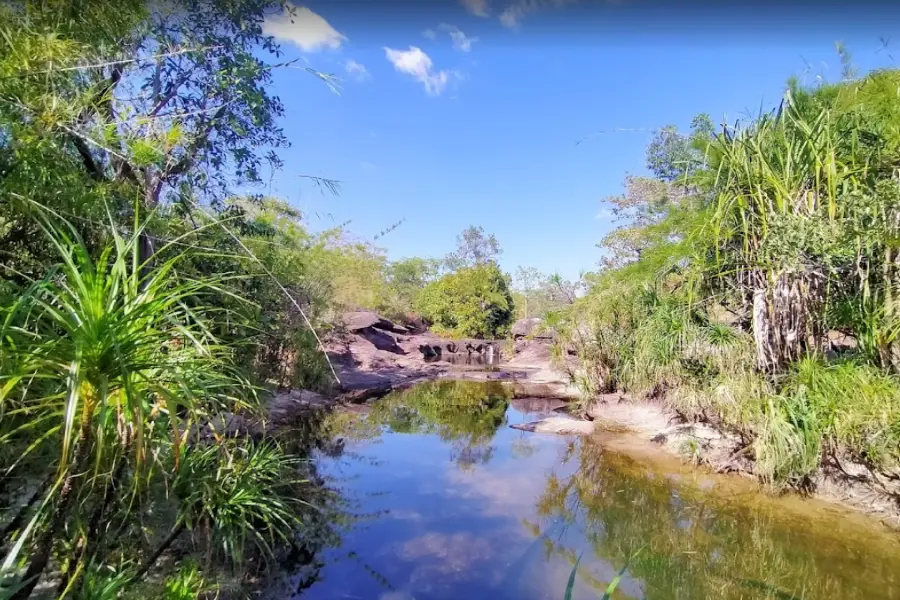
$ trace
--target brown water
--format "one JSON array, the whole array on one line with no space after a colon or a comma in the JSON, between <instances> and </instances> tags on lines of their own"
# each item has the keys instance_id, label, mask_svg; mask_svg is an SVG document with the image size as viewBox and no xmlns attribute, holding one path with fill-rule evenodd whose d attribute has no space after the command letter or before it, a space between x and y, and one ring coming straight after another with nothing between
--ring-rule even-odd
<instances>
[{"instance_id":1,"label":"brown water","mask_svg":"<svg viewBox=\"0 0 900 600\"><path fill-rule=\"evenodd\" d=\"M322 553L319 571L302 570L281 584L273 598L376 598L382 600L441 598L562 599L575 561L580 557L573 598L601 598L611 578L626 568L614 598L681 599L900 599L900 543L897 536L865 518L827 504L763 495L747 481L686 470L674 463L637 456L620 437L577 439L520 432L507 426L542 416L518 410L507 389L498 383L433 382L384 398L366 415L338 415L347 444L340 458L321 458L319 466L349 503L338 545Z\"/></svg>"}]
</instances>

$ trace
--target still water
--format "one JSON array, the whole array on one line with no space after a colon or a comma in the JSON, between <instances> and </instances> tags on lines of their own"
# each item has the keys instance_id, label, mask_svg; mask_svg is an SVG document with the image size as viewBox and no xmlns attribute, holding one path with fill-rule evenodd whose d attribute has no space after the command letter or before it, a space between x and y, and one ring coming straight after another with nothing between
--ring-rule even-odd
<instances>
[{"instance_id":1,"label":"still water","mask_svg":"<svg viewBox=\"0 0 900 600\"><path fill-rule=\"evenodd\" d=\"M318 570L291 578L276 598L389 600L438 598L563 599L572 567L580 557L573 598L600 598L617 572L628 566L613 598L680 599L732 598L811 599L900 599L900 543L898 537L862 517L822 503L764 496L744 480L706 475L622 451L615 439L578 439L521 432L507 426L540 418L541 402L513 400L501 383L426 382L377 402L368 413L335 416L346 445L338 456L320 458L320 469L346 502L346 517L340 524L340 543L322 552Z\"/></svg>"}]
</instances>

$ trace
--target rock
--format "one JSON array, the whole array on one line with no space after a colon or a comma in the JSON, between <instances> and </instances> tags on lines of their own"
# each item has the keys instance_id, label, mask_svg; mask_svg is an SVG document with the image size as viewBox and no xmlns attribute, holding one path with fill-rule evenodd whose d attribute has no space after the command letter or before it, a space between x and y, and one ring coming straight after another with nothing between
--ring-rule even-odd
<instances>
[{"instance_id":1,"label":"rock","mask_svg":"<svg viewBox=\"0 0 900 600\"><path fill-rule=\"evenodd\" d=\"M531 381L527 379L521 380L517 378L514 383L513 388L514 397L519 398L529 397L536 398L559 399L565 399L570 398L575 399L580 397L580 391L574 386L561 381L557 382L552 381L542 382Z\"/></svg>"},{"instance_id":2,"label":"rock","mask_svg":"<svg viewBox=\"0 0 900 600\"><path fill-rule=\"evenodd\" d=\"M542 318L531 317L533 318L521 319L515 322L511 329L511 333L514 340L522 339L527 337L531 337L535 339L554 339L552 333L540 331L540 325L544 322Z\"/></svg>"},{"instance_id":3,"label":"rock","mask_svg":"<svg viewBox=\"0 0 900 600\"><path fill-rule=\"evenodd\" d=\"M537 433L549 433L563 435L588 435L592 433L594 429L594 423L590 421L583 421L561 417L552 417L525 424L518 424L510 425L511 428L519 430Z\"/></svg>"},{"instance_id":4,"label":"rock","mask_svg":"<svg viewBox=\"0 0 900 600\"><path fill-rule=\"evenodd\" d=\"M357 331L358 334L373 344L377 349L397 354L406 354L403 350L397 343L393 336L383 330L372 327L367 327Z\"/></svg>"},{"instance_id":5,"label":"rock","mask_svg":"<svg viewBox=\"0 0 900 600\"><path fill-rule=\"evenodd\" d=\"M317 393L305 390L290 390L276 395L269 405L269 418L274 423L291 421L301 415L314 411L326 409L332 405L332 401Z\"/></svg>"},{"instance_id":6,"label":"rock","mask_svg":"<svg viewBox=\"0 0 900 600\"><path fill-rule=\"evenodd\" d=\"M547 398L525 397L523 398L515 398L510 401L511 406L516 410L523 413L550 413L568 406L569 402L556 398Z\"/></svg>"},{"instance_id":7,"label":"rock","mask_svg":"<svg viewBox=\"0 0 900 600\"><path fill-rule=\"evenodd\" d=\"M390 331L394 331L397 326L392 322L371 311L355 311L342 314L341 319L349 332L359 332L368 328L375 328Z\"/></svg>"},{"instance_id":8,"label":"rock","mask_svg":"<svg viewBox=\"0 0 900 600\"><path fill-rule=\"evenodd\" d=\"M390 382L385 382L375 386L362 389L351 390L339 396L336 400L342 404L360 404L369 400L382 397L393 391L394 384Z\"/></svg>"}]
</instances>

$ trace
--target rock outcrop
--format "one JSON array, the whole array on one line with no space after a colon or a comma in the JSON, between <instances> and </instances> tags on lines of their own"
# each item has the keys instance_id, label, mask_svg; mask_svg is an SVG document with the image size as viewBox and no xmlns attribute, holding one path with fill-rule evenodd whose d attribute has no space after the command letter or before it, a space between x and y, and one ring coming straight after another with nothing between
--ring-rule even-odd
<instances>
[{"instance_id":1,"label":"rock outcrop","mask_svg":"<svg viewBox=\"0 0 900 600\"><path fill-rule=\"evenodd\" d=\"M543 331L541 327L544 321L540 318L533 317L531 318L521 319L515 322L511 329L511 336L516 340L527 338L548 340L553 338L552 332Z\"/></svg>"}]
</instances>

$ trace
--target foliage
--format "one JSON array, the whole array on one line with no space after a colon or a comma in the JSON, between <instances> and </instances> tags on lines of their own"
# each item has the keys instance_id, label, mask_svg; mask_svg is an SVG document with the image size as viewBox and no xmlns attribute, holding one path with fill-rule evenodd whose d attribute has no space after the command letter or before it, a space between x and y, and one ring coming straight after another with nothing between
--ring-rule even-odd
<instances>
[{"instance_id":1,"label":"foliage","mask_svg":"<svg viewBox=\"0 0 900 600\"><path fill-rule=\"evenodd\" d=\"M514 308L508 278L493 262L482 265L467 267L446 275L425 287L420 296L417 305L420 313L434 324L437 330L459 337L495 338L504 337L514 316Z\"/></svg>"},{"instance_id":2,"label":"foliage","mask_svg":"<svg viewBox=\"0 0 900 600\"><path fill-rule=\"evenodd\" d=\"M807 357L794 365L777 399L767 403L756 445L761 474L772 480L802 481L814 472L823 453L833 455L844 449L853 449L856 459L880 467L897 463L900 458L900 384L895 377L882 373L876 368L850 360L827 363Z\"/></svg>"},{"instance_id":3,"label":"foliage","mask_svg":"<svg viewBox=\"0 0 900 600\"><path fill-rule=\"evenodd\" d=\"M574 281L567 280L558 274L544 274L533 268L518 267L513 279L515 286L512 293L516 310L516 318L520 319L537 317L546 318L548 313L562 310L572 305L584 288L584 283L581 279Z\"/></svg>"},{"instance_id":4,"label":"foliage","mask_svg":"<svg viewBox=\"0 0 900 600\"><path fill-rule=\"evenodd\" d=\"M72 226L58 226L46 217L41 223L51 244L59 251L60 263L44 278L19 291L16 298L2 306L2 419L4 483L14 478L35 500L22 507L12 504L7 509L17 521L3 566L4 578L21 579L26 585L12 597L26 599L53 562L63 573L59 589L79 588L79 574L93 572L133 543L141 526L135 515L166 517L166 506L174 500L179 508L169 536L156 551L146 549L146 562L128 582L137 582L185 527L189 532L203 527L236 557L248 530L258 538L268 523L284 538L298 523L286 510L296 495L284 470L297 467L270 446L233 448L227 462L215 469L208 456L226 453L230 445L198 446L203 425L220 413L254 414L258 406L252 385L234 364L234 350L217 340L210 325L220 312L203 304L203 298L220 293L223 278L190 279L176 275L183 254L160 262L145 275L138 260L140 231L127 239L113 233L113 243L94 260ZM178 497L165 500L158 495L171 484Z\"/></svg>"},{"instance_id":5,"label":"foliage","mask_svg":"<svg viewBox=\"0 0 900 600\"><path fill-rule=\"evenodd\" d=\"M497 239L493 234L487 235L482 227L477 227L473 225L465 229L457 238L457 250L449 255L444 261L449 270L456 270L468 267L483 265L496 260L502 252Z\"/></svg>"},{"instance_id":6,"label":"foliage","mask_svg":"<svg viewBox=\"0 0 900 600\"><path fill-rule=\"evenodd\" d=\"M603 270L592 276L589 294L558 317L564 340L577 349L581 364L574 376L588 396L603 391L626 390L639 395L659 396L687 417L714 421L738 431L752 443L760 475L769 482L808 485L823 455L843 456L884 469L897 464L895 375L900 367L900 318L896 299L900 284L897 243L900 188L895 169L900 162L900 115L895 100L900 71L878 71L853 80L845 63L845 80L806 89L791 80L782 104L772 112L714 133L706 116L697 117L688 136L667 127L656 134L648 149L648 165L655 178L626 178L626 194L609 199L622 224L600 242L606 253ZM830 340L844 336L852 341L849 347L835 348Z\"/></svg>"},{"instance_id":7,"label":"foliage","mask_svg":"<svg viewBox=\"0 0 900 600\"><path fill-rule=\"evenodd\" d=\"M505 414L511 394L510 390L497 382L436 381L417 385L410 389L389 395L373 407L368 421L390 427L393 431L403 433L435 433L443 440L453 442L455 460L460 467L466 468L477 462L486 462L492 455L493 449L490 443L496 432L505 422Z\"/></svg>"},{"instance_id":8,"label":"foliage","mask_svg":"<svg viewBox=\"0 0 900 600\"><path fill-rule=\"evenodd\" d=\"M382 304L382 309L387 317L402 319L416 306L421 291L430 283L436 279L440 269L439 260L414 257L391 262L386 269L386 297Z\"/></svg>"},{"instance_id":9,"label":"foliage","mask_svg":"<svg viewBox=\"0 0 900 600\"><path fill-rule=\"evenodd\" d=\"M242 439L229 438L221 442L188 451L173 482L173 491L180 499L179 520L192 529L202 523L209 527L213 536L211 545L220 551L225 559L239 562L245 557L245 547L250 541L258 552L268 557L274 556L275 542L289 543L292 535L300 526L298 503L303 502L293 494L303 482L297 475L299 461L285 456L276 445L270 442L258 444Z\"/></svg>"}]
</instances>

